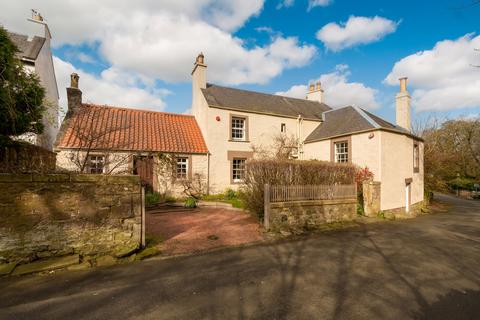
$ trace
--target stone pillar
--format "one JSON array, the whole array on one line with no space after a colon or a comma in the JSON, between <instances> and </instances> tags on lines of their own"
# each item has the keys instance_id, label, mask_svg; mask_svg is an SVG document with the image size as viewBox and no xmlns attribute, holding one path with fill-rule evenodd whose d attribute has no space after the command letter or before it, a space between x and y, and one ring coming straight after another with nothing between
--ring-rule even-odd
<instances>
[{"instance_id":1,"label":"stone pillar","mask_svg":"<svg viewBox=\"0 0 480 320\"><path fill-rule=\"evenodd\" d=\"M380 203L381 187L381 183L377 181L368 181L363 183L362 188L363 194L363 198L364 212L366 216L371 217L376 217L381 210Z\"/></svg>"}]
</instances>

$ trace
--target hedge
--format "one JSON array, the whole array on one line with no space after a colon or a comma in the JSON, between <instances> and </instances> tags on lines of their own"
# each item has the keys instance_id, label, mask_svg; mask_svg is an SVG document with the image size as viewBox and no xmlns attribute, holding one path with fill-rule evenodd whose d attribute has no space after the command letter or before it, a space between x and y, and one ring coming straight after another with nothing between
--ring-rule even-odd
<instances>
[{"instance_id":1,"label":"hedge","mask_svg":"<svg viewBox=\"0 0 480 320\"><path fill-rule=\"evenodd\" d=\"M323 161L311 160L307 161L293 160L248 160L246 167L242 198L246 208L257 215L260 220L263 216L264 202L264 184L277 185L312 185L351 184L355 183L356 166L349 164L341 164Z\"/></svg>"}]
</instances>

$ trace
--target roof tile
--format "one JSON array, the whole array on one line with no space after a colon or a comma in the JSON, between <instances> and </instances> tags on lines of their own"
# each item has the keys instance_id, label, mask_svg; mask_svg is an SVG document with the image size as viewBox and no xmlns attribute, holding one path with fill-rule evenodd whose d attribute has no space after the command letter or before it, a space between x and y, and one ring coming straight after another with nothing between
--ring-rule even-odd
<instances>
[{"instance_id":1,"label":"roof tile","mask_svg":"<svg viewBox=\"0 0 480 320\"><path fill-rule=\"evenodd\" d=\"M89 104L82 104L71 117L65 132L58 145L59 148L87 149L90 143L92 149L128 151L138 151L186 153L207 153L208 150L199 127L194 117L190 115L185 115L114 107Z\"/></svg>"}]
</instances>

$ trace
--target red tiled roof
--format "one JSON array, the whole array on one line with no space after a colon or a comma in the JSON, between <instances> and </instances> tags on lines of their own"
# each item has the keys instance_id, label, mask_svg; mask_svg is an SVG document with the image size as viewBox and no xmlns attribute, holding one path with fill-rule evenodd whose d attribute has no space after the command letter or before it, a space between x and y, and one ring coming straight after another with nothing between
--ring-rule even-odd
<instances>
[{"instance_id":1,"label":"red tiled roof","mask_svg":"<svg viewBox=\"0 0 480 320\"><path fill-rule=\"evenodd\" d=\"M123 108L89 104L82 104L71 117L57 146L63 148L110 150L141 151L187 153L207 153L208 150L199 127L194 117L187 115Z\"/></svg>"}]
</instances>

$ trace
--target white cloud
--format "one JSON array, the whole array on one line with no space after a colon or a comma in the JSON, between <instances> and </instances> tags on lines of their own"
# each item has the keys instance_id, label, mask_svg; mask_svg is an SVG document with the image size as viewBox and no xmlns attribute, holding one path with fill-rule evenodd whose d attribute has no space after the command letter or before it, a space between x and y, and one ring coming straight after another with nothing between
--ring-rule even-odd
<instances>
[{"instance_id":1,"label":"white cloud","mask_svg":"<svg viewBox=\"0 0 480 320\"><path fill-rule=\"evenodd\" d=\"M308 8L307 10L309 11L315 7L321 6L324 7L329 5L334 1L332 0L309 0L308 4Z\"/></svg>"},{"instance_id":2,"label":"white cloud","mask_svg":"<svg viewBox=\"0 0 480 320\"><path fill-rule=\"evenodd\" d=\"M80 77L79 86L83 93L83 101L98 104L105 104L119 106L126 106L134 108L148 109L158 111L163 111L165 104L162 98L170 92L163 90L157 90L142 83L141 79L136 79L132 74L126 74L114 69L106 69L98 77L82 70L76 68L71 64L60 59L54 56L54 64L60 96L60 104L65 110L67 106L65 88L70 85L70 74L74 72L78 73ZM140 84L145 88L139 88Z\"/></svg>"},{"instance_id":3,"label":"white cloud","mask_svg":"<svg viewBox=\"0 0 480 320\"><path fill-rule=\"evenodd\" d=\"M277 10L284 8L292 7L294 5L295 1L296 0L280 0L276 7Z\"/></svg>"},{"instance_id":4,"label":"white cloud","mask_svg":"<svg viewBox=\"0 0 480 320\"><path fill-rule=\"evenodd\" d=\"M253 83L266 83L286 69L300 67L309 63L315 54L316 50L315 46L301 43L295 38L276 35L265 45L248 48L242 40L231 33L244 25L247 20L259 14L263 7L263 0L180 0L142 1L132 6L131 1L125 0L44 1L40 4L35 0L26 0L21 2L11 2L1 8L0 19L8 29L22 31L29 23L22 20L31 8L37 8L48 21L56 46L67 44L77 45L96 42L104 60L115 68L144 77L171 82L188 81L195 57L200 51L204 52L208 66L208 80L228 84Z\"/></svg>"},{"instance_id":5,"label":"white cloud","mask_svg":"<svg viewBox=\"0 0 480 320\"><path fill-rule=\"evenodd\" d=\"M355 82L348 82L348 78L350 74L349 69L347 65L337 65L336 70L330 73L321 75L318 79L312 80L311 82L321 81L324 92L324 102L331 107L341 107L349 105L359 106L368 109L376 109L380 106L377 100L377 90L364 85L363 83ZM274 94L298 98L305 98L308 89L308 85L295 85L283 92L277 92Z\"/></svg>"},{"instance_id":6,"label":"white cloud","mask_svg":"<svg viewBox=\"0 0 480 320\"><path fill-rule=\"evenodd\" d=\"M395 32L398 25L398 23L385 18L376 16L372 18L366 17L362 17L350 16L347 22L338 24L333 22L326 25L319 30L316 35L317 39L323 42L327 48L333 51L338 51L355 46L363 44L366 44L378 41L388 34Z\"/></svg>"},{"instance_id":7,"label":"white cloud","mask_svg":"<svg viewBox=\"0 0 480 320\"><path fill-rule=\"evenodd\" d=\"M384 81L391 85L398 85L398 78L405 76L409 77L409 84L415 88L412 95L414 105L419 111L428 110L437 110L441 111L464 108L480 107L480 70L472 66L480 63L480 53L474 50L480 47L480 37L469 34L454 40L446 40L437 42L433 49L419 52L406 57L395 63L393 68Z\"/></svg>"}]
</instances>

